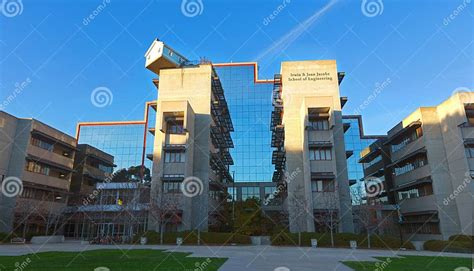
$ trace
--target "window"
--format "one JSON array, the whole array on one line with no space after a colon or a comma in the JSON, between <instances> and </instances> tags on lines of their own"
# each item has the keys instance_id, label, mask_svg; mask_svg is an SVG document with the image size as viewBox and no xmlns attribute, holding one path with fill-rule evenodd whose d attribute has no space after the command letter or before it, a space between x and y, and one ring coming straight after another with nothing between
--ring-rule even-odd
<instances>
[{"instance_id":1,"label":"window","mask_svg":"<svg viewBox=\"0 0 474 271\"><path fill-rule=\"evenodd\" d=\"M242 187L242 201L244 201L248 199L254 198L256 199L260 199L259 187Z\"/></svg>"},{"instance_id":2,"label":"window","mask_svg":"<svg viewBox=\"0 0 474 271\"><path fill-rule=\"evenodd\" d=\"M101 164L98 164L98 168L102 171L106 173L110 173L110 175L113 171L113 168L112 167Z\"/></svg>"},{"instance_id":3,"label":"window","mask_svg":"<svg viewBox=\"0 0 474 271\"><path fill-rule=\"evenodd\" d=\"M330 148L320 148L316 149L310 149L310 160L332 160L332 149Z\"/></svg>"},{"instance_id":4,"label":"window","mask_svg":"<svg viewBox=\"0 0 474 271\"><path fill-rule=\"evenodd\" d=\"M427 161L426 157L419 157L412 161L407 163L402 166L396 167L394 169L394 174L397 176L407 173L416 169L424 166L427 165Z\"/></svg>"},{"instance_id":5,"label":"window","mask_svg":"<svg viewBox=\"0 0 474 271\"><path fill-rule=\"evenodd\" d=\"M474 145L469 145L471 146L466 146L465 151L466 149L466 156L469 158L474 158Z\"/></svg>"},{"instance_id":6,"label":"window","mask_svg":"<svg viewBox=\"0 0 474 271\"><path fill-rule=\"evenodd\" d=\"M410 143L414 141L423 136L423 132L422 127L419 127L405 137L401 139L398 143L394 144L391 146L392 150L392 152L396 152L400 150Z\"/></svg>"},{"instance_id":7,"label":"window","mask_svg":"<svg viewBox=\"0 0 474 271\"><path fill-rule=\"evenodd\" d=\"M420 185L413 187L408 188L404 190L398 192L398 197L399 201L401 201L407 199L422 197L426 196L431 195L433 194L432 185L429 183L421 185Z\"/></svg>"},{"instance_id":8,"label":"window","mask_svg":"<svg viewBox=\"0 0 474 271\"><path fill-rule=\"evenodd\" d=\"M382 160L382 156L380 155L377 156L373 159L367 163L363 163L364 169L366 169L371 166Z\"/></svg>"},{"instance_id":9,"label":"window","mask_svg":"<svg viewBox=\"0 0 474 271\"><path fill-rule=\"evenodd\" d=\"M183 120L171 120L167 122L167 133L172 134L182 134L184 133Z\"/></svg>"},{"instance_id":10,"label":"window","mask_svg":"<svg viewBox=\"0 0 474 271\"><path fill-rule=\"evenodd\" d=\"M26 170L32 172L33 172L45 175L49 175L50 169L49 167L42 165L32 161L28 161L26 165Z\"/></svg>"},{"instance_id":11,"label":"window","mask_svg":"<svg viewBox=\"0 0 474 271\"><path fill-rule=\"evenodd\" d=\"M37 138L32 137L31 140L31 144L35 146L46 150L52 152L54 148L54 145L41 140Z\"/></svg>"},{"instance_id":12,"label":"window","mask_svg":"<svg viewBox=\"0 0 474 271\"><path fill-rule=\"evenodd\" d=\"M334 192L335 190L334 180L312 180L311 184L312 192Z\"/></svg>"},{"instance_id":13,"label":"window","mask_svg":"<svg viewBox=\"0 0 474 271\"><path fill-rule=\"evenodd\" d=\"M310 119L309 123L309 127L313 130L329 130L329 123L328 119Z\"/></svg>"},{"instance_id":14,"label":"window","mask_svg":"<svg viewBox=\"0 0 474 271\"><path fill-rule=\"evenodd\" d=\"M181 182L169 182L165 181L164 183L163 181L163 189L164 193L171 194L177 194L181 193L181 189L180 188Z\"/></svg>"},{"instance_id":15,"label":"window","mask_svg":"<svg viewBox=\"0 0 474 271\"><path fill-rule=\"evenodd\" d=\"M164 157L165 155L165 163L181 163L185 162L185 152L179 152L173 151L175 152L165 152Z\"/></svg>"}]
</instances>

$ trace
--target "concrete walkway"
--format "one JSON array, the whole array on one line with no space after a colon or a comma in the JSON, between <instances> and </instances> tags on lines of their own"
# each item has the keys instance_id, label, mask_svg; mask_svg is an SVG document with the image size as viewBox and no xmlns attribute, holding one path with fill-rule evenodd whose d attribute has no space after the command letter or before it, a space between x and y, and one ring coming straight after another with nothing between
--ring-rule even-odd
<instances>
[{"instance_id":1,"label":"concrete walkway","mask_svg":"<svg viewBox=\"0 0 474 271\"><path fill-rule=\"evenodd\" d=\"M67 242L60 244L32 245L0 245L0 255L23 255L37 252L52 251L79 251L99 249L121 249L125 253L130 249L153 249L166 250L172 252L187 252L192 253L192 257L225 257L229 260L222 266L220 270L225 271L240 271L245 270L260 271L286 271L290 270L294 271L335 270L352 270L341 263L341 261L374 261L373 257L391 257L399 255L446 256L461 257L471 258L471 254L441 253L422 251L403 251L351 249L342 249L320 248L315 249L309 248L261 246L227 246L223 247L217 246L164 246L148 245L144 246L138 245L133 246L127 245L116 246L112 245L107 246L101 245L88 245L77 242Z\"/></svg>"}]
</instances>

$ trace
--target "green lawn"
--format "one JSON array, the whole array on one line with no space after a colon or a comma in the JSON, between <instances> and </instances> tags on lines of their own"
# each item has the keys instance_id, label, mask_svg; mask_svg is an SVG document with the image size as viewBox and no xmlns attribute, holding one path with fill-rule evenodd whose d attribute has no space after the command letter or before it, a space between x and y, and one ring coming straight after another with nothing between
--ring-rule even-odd
<instances>
[{"instance_id":1,"label":"green lawn","mask_svg":"<svg viewBox=\"0 0 474 271\"><path fill-rule=\"evenodd\" d=\"M190 253L170 253L157 250L131 250L127 251L113 250L106 250L94 250L82 252L48 252L18 256L0 256L0 269L5 270L31 270L40 271L63 270L88 270L92 271L99 267L104 267L108 268L112 271L124 270L131 271L164 270L168 271L199 270L213 271L218 269L227 259L223 258L203 258L187 257ZM108 269L96 269L100 271ZM24 267L21 269L17 268Z\"/></svg>"},{"instance_id":2,"label":"green lawn","mask_svg":"<svg viewBox=\"0 0 474 271\"><path fill-rule=\"evenodd\" d=\"M357 271L364 271L368 270L372 271L376 270L385 271L418 271L422 270L437 271L452 271L459 267L467 267L471 269L472 262L470 258L439 257L421 256L405 256L401 258L394 258L374 257L381 262L366 262L348 261L343 263Z\"/></svg>"}]
</instances>

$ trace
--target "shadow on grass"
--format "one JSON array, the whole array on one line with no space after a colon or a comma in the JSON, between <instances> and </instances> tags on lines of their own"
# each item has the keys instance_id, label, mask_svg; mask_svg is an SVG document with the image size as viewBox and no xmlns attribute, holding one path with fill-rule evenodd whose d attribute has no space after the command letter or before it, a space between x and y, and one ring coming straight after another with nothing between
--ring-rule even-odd
<instances>
[{"instance_id":1,"label":"shadow on grass","mask_svg":"<svg viewBox=\"0 0 474 271\"><path fill-rule=\"evenodd\" d=\"M82 252L44 252L19 256L0 256L0 266L6 270L33 270L37 271L68 270L78 271L89 270L114 270L140 271L155 270L178 271L189 270L216 271L228 259L224 258L209 258L189 257L190 253L174 252L165 252L162 250L126 250L103 249L99 250L90 250Z\"/></svg>"},{"instance_id":2,"label":"shadow on grass","mask_svg":"<svg viewBox=\"0 0 474 271\"><path fill-rule=\"evenodd\" d=\"M371 270L382 271L417 271L421 270L440 271L455 270L456 268L463 267L469 268L465 270L471 270L472 266L472 260L469 258L441 257L427 256L404 256L399 258L393 257L373 257L378 260L378 262L358 261L346 261L342 263L352 268L357 271L366 271Z\"/></svg>"}]
</instances>

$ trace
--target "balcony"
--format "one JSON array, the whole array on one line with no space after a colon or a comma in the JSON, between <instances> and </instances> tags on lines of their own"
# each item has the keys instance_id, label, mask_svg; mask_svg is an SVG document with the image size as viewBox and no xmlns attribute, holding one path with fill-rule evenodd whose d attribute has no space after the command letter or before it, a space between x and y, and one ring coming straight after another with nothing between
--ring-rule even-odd
<instances>
[{"instance_id":1,"label":"balcony","mask_svg":"<svg viewBox=\"0 0 474 271\"><path fill-rule=\"evenodd\" d=\"M367 176L373 175L373 174L378 172L382 170L383 172L384 168L384 165L383 160L381 160L365 168L364 169L364 175Z\"/></svg>"},{"instance_id":2,"label":"balcony","mask_svg":"<svg viewBox=\"0 0 474 271\"><path fill-rule=\"evenodd\" d=\"M336 168L335 164L333 160L311 160L310 163L311 172L336 172Z\"/></svg>"},{"instance_id":3,"label":"balcony","mask_svg":"<svg viewBox=\"0 0 474 271\"><path fill-rule=\"evenodd\" d=\"M406 199L400 202L400 208L402 213L409 213L427 211L437 210L436 199L434 195L428 195L430 196L426 196L417 198Z\"/></svg>"},{"instance_id":4,"label":"balcony","mask_svg":"<svg viewBox=\"0 0 474 271\"><path fill-rule=\"evenodd\" d=\"M30 172L25 170L23 176L22 180L36 184L47 186L60 189L63 190L69 190L70 182L68 179L63 179L50 176L44 175L38 173Z\"/></svg>"},{"instance_id":5,"label":"balcony","mask_svg":"<svg viewBox=\"0 0 474 271\"><path fill-rule=\"evenodd\" d=\"M59 164L67 168L73 169L73 161L74 160L69 157L64 156L41 148L33 145L29 145L27 150L28 154L32 155L32 156L40 158L40 162L42 160L46 160L52 162L56 164Z\"/></svg>"},{"instance_id":6,"label":"balcony","mask_svg":"<svg viewBox=\"0 0 474 271\"><path fill-rule=\"evenodd\" d=\"M461 127L462 135L464 139L474 139L474 126L466 123L460 126Z\"/></svg>"},{"instance_id":7,"label":"balcony","mask_svg":"<svg viewBox=\"0 0 474 271\"><path fill-rule=\"evenodd\" d=\"M164 163L163 166L163 174L170 175L177 175L175 174L181 175L185 174L185 167L186 163Z\"/></svg>"},{"instance_id":8,"label":"balcony","mask_svg":"<svg viewBox=\"0 0 474 271\"><path fill-rule=\"evenodd\" d=\"M431 176L431 170L430 165L427 165L420 167L408 172L401 175L395 176L395 174L393 178L394 184L394 186L401 186L416 180Z\"/></svg>"},{"instance_id":9,"label":"balcony","mask_svg":"<svg viewBox=\"0 0 474 271\"><path fill-rule=\"evenodd\" d=\"M84 168L83 173L84 175L88 175L92 178L103 181L106 179L106 175L105 172L97 168L87 165Z\"/></svg>"},{"instance_id":10,"label":"balcony","mask_svg":"<svg viewBox=\"0 0 474 271\"><path fill-rule=\"evenodd\" d=\"M408 155L424 147L425 146L423 136L416 139L417 140L411 142L399 150L395 152L391 152L391 155L392 161L398 161Z\"/></svg>"},{"instance_id":11,"label":"balcony","mask_svg":"<svg viewBox=\"0 0 474 271\"><path fill-rule=\"evenodd\" d=\"M308 141L313 142L332 142L333 140L333 134L331 130L307 130L308 132Z\"/></svg>"},{"instance_id":12,"label":"balcony","mask_svg":"<svg viewBox=\"0 0 474 271\"><path fill-rule=\"evenodd\" d=\"M166 134L165 144L168 145L185 145L187 140L187 134L168 134L170 133Z\"/></svg>"}]
</instances>

